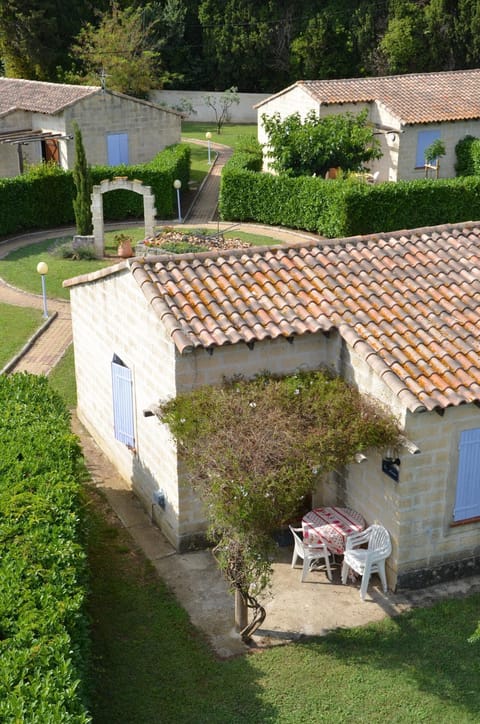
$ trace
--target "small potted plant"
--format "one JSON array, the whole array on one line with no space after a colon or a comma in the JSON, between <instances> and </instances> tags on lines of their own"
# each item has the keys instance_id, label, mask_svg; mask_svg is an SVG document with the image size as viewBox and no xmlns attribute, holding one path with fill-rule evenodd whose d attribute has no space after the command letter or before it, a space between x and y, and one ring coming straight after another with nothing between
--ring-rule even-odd
<instances>
[{"instance_id":1,"label":"small potted plant","mask_svg":"<svg viewBox=\"0 0 480 724\"><path fill-rule=\"evenodd\" d=\"M114 239L118 245L118 256L124 258L128 258L133 256L132 242L132 238L125 234L121 233L115 235Z\"/></svg>"}]
</instances>

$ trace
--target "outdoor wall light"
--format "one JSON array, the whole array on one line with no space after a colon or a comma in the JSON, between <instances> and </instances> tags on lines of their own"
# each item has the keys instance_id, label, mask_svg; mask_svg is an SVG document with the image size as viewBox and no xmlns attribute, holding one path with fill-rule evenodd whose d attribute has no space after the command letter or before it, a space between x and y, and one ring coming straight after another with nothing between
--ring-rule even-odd
<instances>
[{"instance_id":1,"label":"outdoor wall light","mask_svg":"<svg viewBox=\"0 0 480 724\"><path fill-rule=\"evenodd\" d=\"M159 506L163 510L165 510L166 504L166 499L165 492L161 489L153 492L153 502L154 504Z\"/></svg>"},{"instance_id":2,"label":"outdoor wall light","mask_svg":"<svg viewBox=\"0 0 480 724\"><path fill-rule=\"evenodd\" d=\"M382 472L392 479L395 483L399 481L399 467L401 463L400 459L397 457L389 456L387 450L387 455L382 458Z\"/></svg>"}]
</instances>

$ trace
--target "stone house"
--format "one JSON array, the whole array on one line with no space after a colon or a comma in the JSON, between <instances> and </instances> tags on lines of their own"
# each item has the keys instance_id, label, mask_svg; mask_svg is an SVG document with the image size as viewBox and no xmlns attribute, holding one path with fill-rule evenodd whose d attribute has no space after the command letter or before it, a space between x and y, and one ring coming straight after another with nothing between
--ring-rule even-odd
<instances>
[{"instance_id":1,"label":"stone house","mask_svg":"<svg viewBox=\"0 0 480 724\"><path fill-rule=\"evenodd\" d=\"M350 112L356 115L364 109L368 109L368 119L374 128L381 144L382 158L370 163L370 172L379 172L378 181L414 180L425 177L425 149L436 139L443 141L446 148L446 155L440 158L440 177L455 177L455 145L468 134L480 138L480 69L364 78L299 81L256 105L258 116L258 136L260 143L266 144L268 139L263 126L262 115L271 116L278 112L282 119L296 112L303 118L311 109L319 116ZM268 170L268 157L264 167Z\"/></svg>"},{"instance_id":2,"label":"stone house","mask_svg":"<svg viewBox=\"0 0 480 724\"><path fill-rule=\"evenodd\" d=\"M166 146L179 142L181 133L181 116L178 112L157 106L152 103L98 87L60 84L9 78L0 78L0 176L15 176L22 172L27 165L52 160L68 170L73 167L75 156L73 137L73 121L77 122L80 128L87 157L90 163L97 165L135 164L147 162Z\"/></svg>"},{"instance_id":3,"label":"stone house","mask_svg":"<svg viewBox=\"0 0 480 724\"><path fill-rule=\"evenodd\" d=\"M63 283L70 289L79 417L143 502L167 537L181 551L201 541L206 524L204 512L182 473L173 441L155 413L158 402L200 385L220 383L224 376L252 376L266 369L278 374L327 366L382 403L395 414L405 437L401 449L367 454L367 459L326 480L314 496L314 505L345 504L359 511L369 523L380 520L391 533L394 551L387 564L390 587L420 586L433 581L479 570L480 559L480 305L480 223L470 223L318 242L300 240L293 244L197 254L139 257Z\"/></svg>"}]
</instances>

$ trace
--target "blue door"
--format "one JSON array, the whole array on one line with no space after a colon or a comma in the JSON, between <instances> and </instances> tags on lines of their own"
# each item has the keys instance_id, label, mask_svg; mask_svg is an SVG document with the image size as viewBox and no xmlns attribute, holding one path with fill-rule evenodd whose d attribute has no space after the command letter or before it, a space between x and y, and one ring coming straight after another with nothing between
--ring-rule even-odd
<instances>
[{"instance_id":1,"label":"blue door","mask_svg":"<svg viewBox=\"0 0 480 724\"><path fill-rule=\"evenodd\" d=\"M107 135L107 165L114 166L129 163L128 156L128 133L111 133Z\"/></svg>"}]
</instances>

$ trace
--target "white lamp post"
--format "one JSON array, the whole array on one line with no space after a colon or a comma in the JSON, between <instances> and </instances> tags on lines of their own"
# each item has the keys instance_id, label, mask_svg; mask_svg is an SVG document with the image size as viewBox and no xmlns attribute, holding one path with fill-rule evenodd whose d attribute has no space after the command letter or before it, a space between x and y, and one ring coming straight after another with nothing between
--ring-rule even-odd
<instances>
[{"instance_id":1,"label":"white lamp post","mask_svg":"<svg viewBox=\"0 0 480 724\"><path fill-rule=\"evenodd\" d=\"M48 318L47 302L46 291L46 285L45 278L48 272L48 266L46 262L39 262L36 268L37 272L41 275L42 286L43 308L43 317Z\"/></svg>"},{"instance_id":2,"label":"white lamp post","mask_svg":"<svg viewBox=\"0 0 480 724\"><path fill-rule=\"evenodd\" d=\"M205 136L206 136L208 147L208 163L210 166L211 162L211 143L212 133L210 132L206 132Z\"/></svg>"},{"instance_id":3,"label":"white lamp post","mask_svg":"<svg viewBox=\"0 0 480 724\"><path fill-rule=\"evenodd\" d=\"M180 180L179 179L175 179L173 183L174 188L176 189L177 199L178 215L178 219L179 223L182 223L181 207L180 196L180 191L182 184Z\"/></svg>"}]
</instances>

